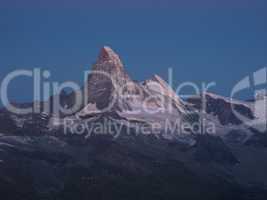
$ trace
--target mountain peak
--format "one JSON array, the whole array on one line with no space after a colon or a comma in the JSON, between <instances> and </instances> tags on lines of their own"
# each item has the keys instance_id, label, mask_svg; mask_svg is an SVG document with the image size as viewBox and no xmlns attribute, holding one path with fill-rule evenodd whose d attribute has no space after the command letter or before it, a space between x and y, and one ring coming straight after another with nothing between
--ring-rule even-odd
<instances>
[{"instance_id":1,"label":"mountain peak","mask_svg":"<svg viewBox=\"0 0 267 200\"><path fill-rule=\"evenodd\" d=\"M118 67L122 68L123 66L123 65L120 59L118 53L117 55L113 49L108 46L104 46L100 51L97 61L97 64L101 64L107 62L112 63Z\"/></svg>"},{"instance_id":2,"label":"mountain peak","mask_svg":"<svg viewBox=\"0 0 267 200\"><path fill-rule=\"evenodd\" d=\"M99 109L106 108L115 96L118 88L121 88L131 80L126 72L122 63L118 55L108 46L104 46L100 51L98 58L92 69L92 73L89 74L87 84L89 97L87 101L93 104L95 103L98 110Z\"/></svg>"},{"instance_id":3,"label":"mountain peak","mask_svg":"<svg viewBox=\"0 0 267 200\"><path fill-rule=\"evenodd\" d=\"M100 53L100 57L109 58L114 57L114 55L117 56L115 52L114 53L114 49L113 51L112 48L108 46L104 46L101 50Z\"/></svg>"}]
</instances>

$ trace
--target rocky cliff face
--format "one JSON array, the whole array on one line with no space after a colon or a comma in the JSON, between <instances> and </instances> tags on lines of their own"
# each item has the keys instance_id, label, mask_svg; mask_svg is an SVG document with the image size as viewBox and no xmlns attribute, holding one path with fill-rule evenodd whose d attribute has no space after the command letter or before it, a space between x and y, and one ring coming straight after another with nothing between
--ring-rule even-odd
<instances>
[{"instance_id":1,"label":"rocky cliff face","mask_svg":"<svg viewBox=\"0 0 267 200\"><path fill-rule=\"evenodd\" d=\"M88 91L87 98L88 96L88 103L80 113L82 117L95 115L94 114L115 112L120 114L121 116L129 119L129 120L133 118L139 120L147 119L147 121L161 121L167 118L172 119L179 118L186 113L186 105L175 93L168 85L165 81L155 74L150 80L147 80L142 83L135 82L129 77L119 56L109 47L103 47L100 52L96 62L93 66L91 72L88 77L87 85ZM162 118L158 115L156 120L155 114L160 114Z\"/></svg>"},{"instance_id":2,"label":"rocky cliff face","mask_svg":"<svg viewBox=\"0 0 267 200\"><path fill-rule=\"evenodd\" d=\"M91 72L89 73L87 85L88 91L88 103L95 104L97 109L103 109L107 107L112 102L115 97L115 93L118 87L121 87L131 80L125 71L122 63L119 57L111 48L107 47L103 47L100 53L96 63L93 67Z\"/></svg>"},{"instance_id":3,"label":"rocky cliff face","mask_svg":"<svg viewBox=\"0 0 267 200\"><path fill-rule=\"evenodd\" d=\"M192 103L197 110L201 110L205 112L207 114L209 114L217 118L221 125L227 125L231 124L234 125L238 125L242 124L242 121L235 115L234 111L250 119L254 119L254 116L253 111L250 106L249 103L240 101L236 101L211 93L206 92L202 94L202 95L194 97L188 99L188 102Z\"/></svg>"}]
</instances>

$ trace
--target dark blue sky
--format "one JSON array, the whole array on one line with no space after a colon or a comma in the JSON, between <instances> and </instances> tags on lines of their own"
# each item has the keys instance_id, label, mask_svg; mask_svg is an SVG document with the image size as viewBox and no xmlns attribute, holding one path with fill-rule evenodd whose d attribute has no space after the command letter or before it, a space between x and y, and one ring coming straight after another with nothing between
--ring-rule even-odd
<instances>
[{"instance_id":1,"label":"dark blue sky","mask_svg":"<svg viewBox=\"0 0 267 200\"><path fill-rule=\"evenodd\" d=\"M267 65L267 9L265 1L239 1L220 3L216 1L192 1L185 3L179 1L175 3L160 1L154 6L148 1L144 3L136 4L125 1L118 1L106 4L93 2L91 4L84 1L77 3L67 2L64 9L60 8L61 4L51 5L53 3L39 4L34 1L23 1L5 2L1 0L0 9L0 80L9 72L17 68L28 69L38 67L52 71L52 80L57 80L61 82L67 80L77 81L82 84L84 70L89 69L96 59L99 49L104 45L109 45L120 55L128 71L133 79L142 80L149 78L155 73L167 78L167 67L174 67L174 78L177 84L186 81L192 81L196 83L216 81L218 85L212 90L223 95L229 96L232 86L240 79ZM13 83L11 94L11 98L23 101L28 100L31 88L29 80L25 79Z\"/></svg>"}]
</instances>

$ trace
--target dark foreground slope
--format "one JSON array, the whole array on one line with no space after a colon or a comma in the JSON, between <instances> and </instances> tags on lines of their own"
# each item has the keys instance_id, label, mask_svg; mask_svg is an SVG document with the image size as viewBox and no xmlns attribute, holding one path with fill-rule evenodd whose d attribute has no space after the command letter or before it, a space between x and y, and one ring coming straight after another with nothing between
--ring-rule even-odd
<instances>
[{"instance_id":1,"label":"dark foreground slope","mask_svg":"<svg viewBox=\"0 0 267 200\"><path fill-rule=\"evenodd\" d=\"M82 200L95 199L165 199L227 199L266 199L267 193L260 187L253 187L246 184L240 184L233 176L229 175L227 170L218 170L222 168L230 168L235 166L234 158L230 156L230 161L226 160L214 161L211 155L207 155L199 162L194 156L208 154L212 149L206 150L200 146L203 142L202 140L197 146L188 148L182 146L178 143L171 143L148 136L122 137L116 140L105 136L95 136L87 140L80 138L58 138L51 136L28 137L24 136L2 136L0 138L0 189L1 199L10 200L29 200L44 199L71 200L78 199ZM226 154L229 158L229 152L224 147L220 148L216 147L220 155Z\"/></svg>"}]
</instances>

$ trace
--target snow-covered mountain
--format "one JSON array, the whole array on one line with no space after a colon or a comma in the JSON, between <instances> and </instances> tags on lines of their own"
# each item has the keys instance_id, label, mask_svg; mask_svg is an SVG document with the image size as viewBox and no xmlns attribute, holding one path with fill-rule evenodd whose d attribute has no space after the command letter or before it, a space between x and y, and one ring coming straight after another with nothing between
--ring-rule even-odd
<instances>
[{"instance_id":1,"label":"snow-covered mountain","mask_svg":"<svg viewBox=\"0 0 267 200\"><path fill-rule=\"evenodd\" d=\"M167 83L155 74L152 79L139 83L132 80L127 73L118 55L109 47L103 47L101 50L96 63L92 68L92 70L89 74L87 83L88 93L88 103L80 114L90 114L90 112L102 111L107 112L112 112L110 111L118 112L122 115L128 113L142 114L146 111L155 113L155 111L160 112L165 112L173 108L173 112L180 113L186 113L184 102L176 96L173 90L169 87ZM171 108L167 107L167 103L172 103Z\"/></svg>"},{"instance_id":2,"label":"snow-covered mountain","mask_svg":"<svg viewBox=\"0 0 267 200\"><path fill-rule=\"evenodd\" d=\"M134 81L129 77L119 56L109 47L103 47L101 50L97 60L88 76L88 80L85 86L87 93L87 103L78 113L74 113L77 118L77 123L83 123L80 121L90 120L94 122L100 118L106 118L123 124L126 126L142 126L145 124L150 130L156 124L161 126L160 131L163 136L164 134L166 120L169 123L175 124L178 120L182 121L186 120L193 121L194 120L195 109L187 103L180 99L164 80L157 75L154 75L151 79L141 82ZM67 119L73 119L73 116L68 116ZM177 128L176 132L181 131Z\"/></svg>"},{"instance_id":3,"label":"snow-covered mountain","mask_svg":"<svg viewBox=\"0 0 267 200\"><path fill-rule=\"evenodd\" d=\"M248 119L254 120L261 119L261 122L266 123L263 107L267 104L262 95L257 100L248 102L234 100L206 92L183 101L164 80L157 75L148 80L141 82L133 81L127 72L119 56L109 47L103 47L84 85L81 90L68 93L64 92L51 97L47 102L41 102L41 112L24 115L10 113L4 108L0 110L0 194L2 199L19 200L54 199L65 200L82 199L80 200L97 199L190 199L194 200L200 197L207 199L231 199L240 200L247 199L254 200L267 199L267 177L266 173L267 139L266 133L262 133L244 124L236 114L237 113ZM65 108L71 108L75 103L77 95L83 91L87 91L82 95L77 97L84 103L68 114L60 113L53 114L59 105L51 103L56 99L60 99L59 104ZM104 124L110 122L121 126L109 129L97 129L92 129L93 125ZM34 105L30 103L16 105L21 107ZM213 128L213 132L209 132L209 124ZM192 126L181 129L184 124ZM68 131L74 127L77 132ZM70 122L65 131L66 121ZM144 130L151 134L142 134ZM44 112L47 106L49 112Z\"/></svg>"},{"instance_id":4,"label":"snow-covered mountain","mask_svg":"<svg viewBox=\"0 0 267 200\"><path fill-rule=\"evenodd\" d=\"M73 120L74 124L90 123L94 123L106 119L125 126L131 127L146 126L152 133L153 127L157 125L159 134L165 138L171 139L184 138L183 130L179 127L183 123L187 123L191 124L197 122L202 125L197 129L206 128L202 124L204 119L214 125L215 130L213 134L224 137L227 134L237 130L242 130L246 136L242 139L246 139L253 134L236 115L236 112L248 119L252 120L258 118L257 113L254 108L260 110L259 105L256 107L254 102L249 102L234 100L211 93L206 92L198 96L193 96L185 101L180 98L168 84L159 75L153 75L151 79L140 82L133 81L127 73L123 63L118 55L109 47L106 46L101 49L95 64L89 72L87 81L80 91L83 95L79 97L84 102L77 111L67 115L62 114L55 116L50 113L44 113L24 116L11 114L3 110L0 115L7 123L6 127L11 127L13 123L17 128L8 132L15 132L20 129L28 126L29 121L41 124L46 133L47 130L56 131L62 128L66 119ZM62 93L52 97L46 102L42 102L43 108L46 103L56 107L53 100L59 98L61 106L70 107L74 104L76 91L69 94L63 91ZM189 130L185 142L190 138L194 138L194 130ZM166 129L166 125L172 129L172 134L169 134L169 129ZM200 133L207 133L204 129ZM42 124L39 119L44 120ZM56 108L51 107L51 111Z\"/></svg>"}]
</instances>

